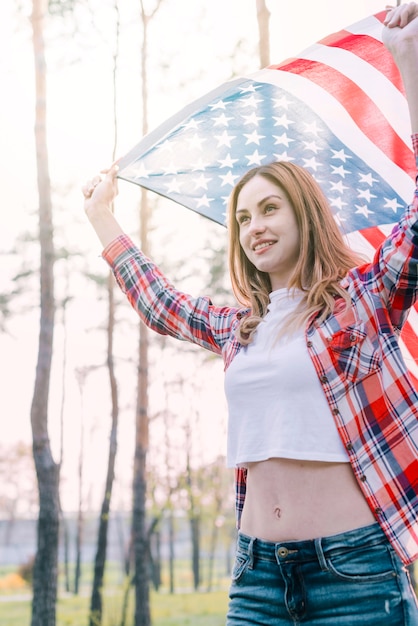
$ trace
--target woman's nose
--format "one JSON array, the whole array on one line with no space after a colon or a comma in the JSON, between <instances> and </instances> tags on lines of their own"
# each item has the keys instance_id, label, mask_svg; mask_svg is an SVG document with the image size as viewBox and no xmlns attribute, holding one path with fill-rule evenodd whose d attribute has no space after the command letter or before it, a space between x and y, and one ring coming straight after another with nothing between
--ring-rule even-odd
<instances>
[{"instance_id":1,"label":"woman's nose","mask_svg":"<svg viewBox=\"0 0 418 626\"><path fill-rule=\"evenodd\" d=\"M251 220L250 227L250 231L252 234L256 233L260 233L264 231L265 229L265 225L263 219L260 217L253 217Z\"/></svg>"}]
</instances>

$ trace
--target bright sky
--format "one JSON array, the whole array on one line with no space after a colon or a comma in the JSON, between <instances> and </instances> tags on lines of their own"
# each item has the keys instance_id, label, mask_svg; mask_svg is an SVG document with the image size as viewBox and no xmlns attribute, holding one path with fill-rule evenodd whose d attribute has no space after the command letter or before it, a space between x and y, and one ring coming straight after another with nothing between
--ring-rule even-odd
<instances>
[{"instance_id":1,"label":"bright sky","mask_svg":"<svg viewBox=\"0 0 418 626\"><path fill-rule=\"evenodd\" d=\"M50 39L48 121L51 177L53 186L59 193L59 204L83 221L81 195L78 190L85 178L110 162L112 143L112 105L110 87L110 56L114 15L104 0L95 0L94 21L103 36L96 33L86 15L81 27L82 35L65 34L61 22L56 22L57 37ZM201 4L183 0L167 0L150 29L150 50L153 68L150 89L162 96L153 98L150 109L151 129L187 103L228 79L232 70L249 72L258 70L255 0L213 0L204 4L205 16L201 18ZM16 237L28 227L33 228L37 201L33 130L34 108L33 60L27 16L16 16L16 0L2 0L0 8L0 142L3 162L0 171L0 186L3 201L0 216L0 251L13 246ZM280 62L325 36L384 8L380 0L303 0L292 2L272 0L268 3L271 13L271 63ZM35 301L32 296L33 311L23 318L11 320L9 334L0 337L0 371L2 383L2 417L0 429L2 442L31 439L29 415L37 348L38 318ZM132 2L121 0L122 35L119 80L120 156L140 140L140 102L139 65L140 29L135 24ZM70 321L69 369L97 363L102 359L100 338L85 330L103 322L103 306L97 321L96 294L92 288L91 294L80 294L81 305ZM224 443L221 436L225 419L222 392L222 374L220 369L214 372L201 399L207 409L201 437L204 442L214 431L219 449L223 453ZM101 415L99 391L85 399L84 413L95 418L86 422L86 436L93 447L94 466L85 470L94 473L98 456L107 458L108 408ZM170 217L174 222L175 234L185 258L197 253L201 240L202 221L188 211L175 209ZM80 428L80 400L73 373L66 392L74 411L66 420L66 438L73 443L72 462L76 460ZM99 258L100 248L88 224L80 231L88 265L98 273L105 271ZM10 287L10 277L18 265L8 257L0 274L0 292ZM55 446L58 439L57 418L60 393L53 401L51 432ZM121 428L121 448L130 450L132 431L128 425ZM62 336L57 329L55 357L59 364L62 358ZM229 61L239 39L246 54ZM213 397L220 397L217 403L219 419L213 420ZM123 189L128 197L139 198L138 189ZM53 379L52 395L61 386L58 374ZM129 402L134 390L124 390L123 401ZM121 212L122 222L132 224L132 216ZM164 67L163 85L157 67ZM68 461L67 478L75 468ZM73 502L74 491L68 493L68 503ZM254 54L252 63L248 61L251 50Z\"/></svg>"}]
</instances>

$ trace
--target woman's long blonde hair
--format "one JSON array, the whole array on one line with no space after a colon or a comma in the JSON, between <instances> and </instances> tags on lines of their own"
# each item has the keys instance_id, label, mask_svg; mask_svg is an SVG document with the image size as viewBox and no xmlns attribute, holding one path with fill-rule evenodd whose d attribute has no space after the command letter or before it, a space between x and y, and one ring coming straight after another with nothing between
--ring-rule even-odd
<instances>
[{"instance_id":1,"label":"woman's long blonde hair","mask_svg":"<svg viewBox=\"0 0 418 626\"><path fill-rule=\"evenodd\" d=\"M232 286L235 296L239 302L250 309L250 315L243 317L238 330L237 337L243 344L251 343L253 331L267 311L271 286L269 275L256 269L246 256L239 242L239 227L235 214L239 194L246 183L256 176L261 176L280 187L285 193L294 211L300 234L300 251L299 258L289 283L288 288L302 290L304 296L295 313L286 323L286 330L302 326L313 314L318 314L321 321L332 312L336 296L341 296L349 305L349 298L345 290L341 287L340 282L352 268L365 262L347 246L333 216L327 200L319 186L310 174L300 166L287 162L276 162L254 168L247 172L234 187L230 198L228 219L229 241L229 263Z\"/></svg>"}]
</instances>

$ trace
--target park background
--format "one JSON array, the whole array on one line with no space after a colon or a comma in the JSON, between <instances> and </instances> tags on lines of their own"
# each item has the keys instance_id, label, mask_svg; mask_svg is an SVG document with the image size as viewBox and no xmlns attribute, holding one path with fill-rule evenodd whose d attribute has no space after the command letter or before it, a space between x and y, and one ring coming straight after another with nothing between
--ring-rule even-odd
<instances>
[{"instance_id":1,"label":"park background","mask_svg":"<svg viewBox=\"0 0 418 626\"><path fill-rule=\"evenodd\" d=\"M144 48L141 6L150 18L148 26L147 69L147 112L150 131L191 101L234 76L255 71L260 67L256 0L212 0L208 2L165 0L144 2L128 0L51 0L45 27L47 70L47 130L55 245L60 254L54 269L57 306L47 426L54 458L61 461L60 496L68 543L61 536L59 598L90 595L97 526L105 482L111 418L110 392L106 367L107 271L98 242L83 213L81 187L85 180L132 148L142 138L144 102L140 55ZM29 623L30 585L19 586L15 573L26 574L36 549L37 487L33 463L30 413L34 387L39 331L39 287L38 198L35 141L35 75L30 19L32 1L3 0L0 9L0 119L2 208L0 214L0 361L2 412L0 426L0 621L4 626ZM224 467L226 419L221 360L160 337L150 339L148 392L150 428L147 467L149 520L158 519L158 531L153 534L153 555L161 557L152 602L155 621L164 595L218 594L219 615L193 624L222 624L234 538L232 475ZM153 257L178 287L191 293L208 293L219 304L231 302L226 267L224 228L179 206L150 194L149 246ZM110 516L108 581L123 586L124 561L129 537L135 433L137 346L137 319L121 295L116 293L115 361L119 391L118 445ZM384 3L374 0L327 0L288 2L270 0L270 63L279 63L325 36L384 8ZM139 188L122 180L115 210L122 225L138 242ZM195 512L200 519L200 569L197 581L191 537ZM73 606L66 618L62 623L84 624ZM26 621L13 621L14 600L23 609ZM199 599L201 613L209 611ZM155 624L186 623L166 620ZM108 624L119 623L107 614Z\"/></svg>"}]
</instances>

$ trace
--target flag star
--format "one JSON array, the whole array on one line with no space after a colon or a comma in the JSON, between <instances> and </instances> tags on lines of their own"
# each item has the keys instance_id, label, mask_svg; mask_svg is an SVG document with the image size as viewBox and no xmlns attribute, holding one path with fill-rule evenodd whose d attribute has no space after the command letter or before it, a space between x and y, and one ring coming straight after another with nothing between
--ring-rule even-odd
<instances>
[{"instance_id":1,"label":"flag star","mask_svg":"<svg viewBox=\"0 0 418 626\"><path fill-rule=\"evenodd\" d=\"M217 101L219 102L213 103L209 105L212 111L214 110L221 109L226 109L226 103L222 100Z\"/></svg>"},{"instance_id":2,"label":"flag star","mask_svg":"<svg viewBox=\"0 0 418 626\"><path fill-rule=\"evenodd\" d=\"M343 178L345 178L345 175L351 173L347 170L345 170L343 166L335 167L336 166L331 166L332 172L332 174L338 175L342 177Z\"/></svg>"},{"instance_id":3,"label":"flag star","mask_svg":"<svg viewBox=\"0 0 418 626\"><path fill-rule=\"evenodd\" d=\"M202 143L207 139L196 134L194 134L190 136L185 138L189 145L190 150L191 149L195 148L201 150L202 148Z\"/></svg>"},{"instance_id":4,"label":"flag star","mask_svg":"<svg viewBox=\"0 0 418 626\"><path fill-rule=\"evenodd\" d=\"M229 185L234 186L235 184L235 180L239 177L238 175L234 175L230 170L227 174L218 176L222 179L222 182L221 187L228 184Z\"/></svg>"},{"instance_id":5,"label":"flag star","mask_svg":"<svg viewBox=\"0 0 418 626\"><path fill-rule=\"evenodd\" d=\"M315 141L308 142L306 141L304 142L303 142L305 146L305 150L310 150L314 152L317 155L320 149L316 143Z\"/></svg>"},{"instance_id":6,"label":"flag star","mask_svg":"<svg viewBox=\"0 0 418 626\"><path fill-rule=\"evenodd\" d=\"M370 203L371 199L378 197L375 195L371 194L370 190L366 189L368 190L358 190L358 197L359 199L363 199Z\"/></svg>"},{"instance_id":7,"label":"flag star","mask_svg":"<svg viewBox=\"0 0 418 626\"><path fill-rule=\"evenodd\" d=\"M215 137L218 141L218 145L217 147L225 146L229 148L231 147L231 141L237 137L228 135L227 131L223 131L222 135L216 135Z\"/></svg>"},{"instance_id":8,"label":"flag star","mask_svg":"<svg viewBox=\"0 0 418 626\"><path fill-rule=\"evenodd\" d=\"M254 112L253 112L249 115L243 115L244 121L245 119L244 124L247 125L253 124L257 126L258 126L259 121L261 121L265 119L262 117L256 116L258 115Z\"/></svg>"},{"instance_id":9,"label":"flag star","mask_svg":"<svg viewBox=\"0 0 418 626\"><path fill-rule=\"evenodd\" d=\"M315 135L318 135L320 129L319 129L316 121L314 121L310 123L305 123L305 132L309 132Z\"/></svg>"},{"instance_id":10,"label":"flag star","mask_svg":"<svg viewBox=\"0 0 418 626\"><path fill-rule=\"evenodd\" d=\"M317 170L320 165L320 163L318 163L315 157L313 157L309 159L303 159L305 168L311 168L315 171Z\"/></svg>"},{"instance_id":11,"label":"flag star","mask_svg":"<svg viewBox=\"0 0 418 626\"><path fill-rule=\"evenodd\" d=\"M210 206L210 202L214 201L213 200L213 198L208 198L206 194L197 199L197 207L195 208L199 208L203 206L208 207Z\"/></svg>"},{"instance_id":12,"label":"flag star","mask_svg":"<svg viewBox=\"0 0 418 626\"><path fill-rule=\"evenodd\" d=\"M342 181L337 181L339 182L331 182L331 186L330 191L335 191L341 194L349 187L345 186L344 186Z\"/></svg>"},{"instance_id":13,"label":"flag star","mask_svg":"<svg viewBox=\"0 0 418 626\"><path fill-rule=\"evenodd\" d=\"M226 159L220 159L219 161L221 169L225 167L232 168L234 164L235 163L239 160L237 159L232 159L230 155L230 153L229 152L225 158Z\"/></svg>"},{"instance_id":14,"label":"flag star","mask_svg":"<svg viewBox=\"0 0 418 626\"><path fill-rule=\"evenodd\" d=\"M289 106L290 102L288 98L284 95L280 98L274 98L273 100L274 104L274 108L283 108L287 110Z\"/></svg>"},{"instance_id":15,"label":"flag star","mask_svg":"<svg viewBox=\"0 0 418 626\"><path fill-rule=\"evenodd\" d=\"M287 129L289 128L289 124L294 124L294 121L290 120L289 119L286 114L284 114L279 117L277 117L273 116L274 122L275 120L274 126L282 126L286 128Z\"/></svg>"},{"instance_id":16,"label":"flag star","mask_svg":"<svg viewBox=\"0 0 418 626\"><path fill-rule=\"evenodd\" d=\"M208 162L203 161L203 160L200 156L199 159L197 159L193 168L192 167L192 171L203 171L207 168L209 167L210 163Z\"/></svg>"},{"instance_id":17,"label":"flag star","mask_svg":"<svg viewBox=\"0 0 418 626\"><path fill-rule=\"evenodd\" d=\"M176 174L178 173L177 166L171 160L170 163L163 167L162 168L163 173L164 171L164 175L171 175Z\"/></svg>"},{"instance_id":18,"label":"flag star","mask_svg":"<svg viewBox=\"0 0 418 626\"><path fill-rule=\"evenodd\" d=\"M246 93L250 92L254 93L258 88L259 90L259 86L257 86L252 83L247 86L240 89L240 93Z\"/></svg>"},{"instance_id":19,"label":"flag star","mask_svg":"<svg viewBox=\"0 0 418 626\"><path fill-rule=\"evenodd\" d=\"M215 126L228 126L229 121L233 119L233 117L228 117L224 114L226 113L221 113L218 117L214 118L213 117L214 125Z\"/></svg>"},{"instance_id":20,"label":"flag star","mask_svg":"<svg viewBox=\"0 0 418 626\"><path fill-rule=\"evenodd\" d=\"M346 218L340 213L339 212L334 215L334 218L338 226L341 227L344 222L346 222Z\"/></svg>"},{"instance_id":21,"label":"flag star","mask_svg":"<svg viewBox=\"0 0 418 626\"><path fill-rule=\"evenodd\" d=\"M197 130L198 126L200 122L193 118L194 119L189 120L183 127L184 130Z\"/></svg>"},{"instance_id":22,"label":"flag star","mask_svg":"<svg viewBox=\"0 0 418 626\"><path fill-rule=\"evenodd\" d=\"M258 104L262 102L262 98L256 98L254 94L244 98L243 98L240 104L244 107L248 106L253 107L257 107Z\"/></svg>"},{"instance_id":23,"label":"flag star","mask_svg":"<svg viewBox=\"0 0 418 626\"><path fill-rule=\"evenodd\" d=\"M332 150L331 148L331 150L333 154L332 159L338 159L344 162L345 163L347 159L351 159L352 158L351 156L346 154L344 150L345 149L338 150L340 151Z\"/></svg>"},{"instance_id":24,"label":"flag star","mask_svg":"<svg viewBox=\"0 0 418 626\"><path fill-rule=\"evenodd\" d=\"M252 155L245 155L248 160L248 165L260 165L262 160L267 156L265 155L261 155L259 154L257 148L253 153Z\"/></svg>"},{"instance_id":25,"label":"flag star","mask_svg":"<svg viewBox=\"0 0 418 626\"><path fill-rule=\"evenodd\" d=\"M124 175L131 176L135 179L142 178L148 178L148 175L151 170L146 169L144 162L136 162L124 169Z\"/></svg>"},{"instance_id":26,"label":"flag star","mask_svg":"<svg viewBox=\"0 0 418 626\"><path fill-rule=\"evenodd\" d=\"M212 179L207 177L203 174L202 174L197 178L192 181L195 183L195 189L203 188L203 189L207 190L208 186L207 184Z\"/></svg>"},{"instance_id":27,"label":"flag star","mask_svg":"<svg viewBox=\"0 0 418 626\"><path fill-rule=\"evenodd\" d=\"M282 144L286 146L287 147L289 147L289 143L294 141L294 140L289 138L286 133L283 133L283 134L279 136L277 135L273 135L273 136L275 140L275 145Z\"/></svg>"},{"instance_id":28,"label":"flag star","mask_svg":"<svg viewBox=\"0 0 418 626\"><path fill-rule=\"evenodd\" d=\"M341 211L346 204L346 203L343 202L341 197L337 197L339 198L330 199L330 205L333 207L337 208L338 212Z\"/></svg>"},{"instance_id":29,"label":"flag star","mask_svg":"<svg viewBox=\"0 0 418 626\"><path fill-rule=\"evenodd\" d=\"M166 186L167 188L167 193L180 193L180 191L179 184L176 177L174 177L169 181L168 182Z\"/></svg>"},{"instance_id":30,"label":"flag star","mask_svg":"<svg viewBox=\"0 0 418 626\"><path fill-rule=\"evenodd\" d=\"M254 131L250 134L245 134L243 135L247 138L246 145L247 145L251 143L256 143L254 144L260 145L260 139L264 139L265 137L264 135L260 135L256 132L258 131Z\"/></svg>"},{"instance_id":31,"label":"flag star","mask_svg":"<svg viewBox=\"0 0 418 626\"><path fill-rule=\"evenodd\" d=\"M360 183L365 184L367 184L372 187L374 182L378 182L378 179L373 178L372 172L368 174L360 174Z\"/></svg>"},{"instance_id":32,"label":"flag star","mask_svg":"<svg viewBox=\"0 0 418 626\"><path fill-rule=\"evenodd\" d=\"M311 173L313 177L318 184L319 186L324 187L328 181L325 181L314 172Z\"/></svg>"},{"instance_id":33,"label":"flag star","mask_svg":"<svg viewBox=\"0 0 418 626\"><path fill-rule=\"evenodd\" d=\"M357 214L361 214L362 215L367 219L369 218L369 215L374 213L374 211L372 211L366 206L368 205L355 205L356 209L355 213Z\"/></svg>"},{"instance_id":34,"label":"flag star","mask_svg":"<svg viewBox=\"0 0 418 626\"><path fill-rule=\"evenodd\" d=\"M274 158L278 161L286 161L288 162L296 160L288 154L287 151L286 151L279 154L280 153L275 153L273 154Z\"/></svg>"},{"instance_id":35,"label":"flag star","mask_svg":"<svg viewBox=\"0 0 418 626\"><path fill-rule=\"evenodd\" d=\"M174 143L168 139L169 140L166 140L162 143L161 144L156 146L156 149L160 152L168 151L171 153L173 153Z\"/></svg>"},{"instance_id":36,"label":"flag star","mask_svg":"<svg viewBox=\"0 0 418 626\"><path fill-rule=\"evenodd\" d=\"M385 208L387 208L391 209L395 214L397 211L397 209L402 207L402 205L397 202L396 198L394 198L391 200L387 198L384 198L385 202Z\"/></svg>"}]
</instances>

